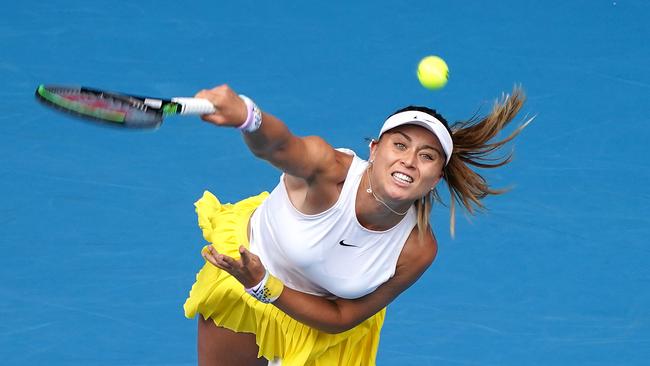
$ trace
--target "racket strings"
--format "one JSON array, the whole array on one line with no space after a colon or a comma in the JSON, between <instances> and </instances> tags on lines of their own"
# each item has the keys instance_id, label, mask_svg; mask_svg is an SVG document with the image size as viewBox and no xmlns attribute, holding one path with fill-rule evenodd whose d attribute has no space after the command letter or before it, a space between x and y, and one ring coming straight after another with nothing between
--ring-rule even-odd
<instances>
[{"instance_id":1,"label":"racket strings","mask_svg":"<svg viewBox=\"0 0 650 366\"><path fill-rule=\"evenodd\" d=\"M108 110L118 112L122 112L126 113L131 107L136 107L114 98L102 97L93 94L79 93L70 93L66 94L59 94L64 98L74 103L77 103L85 107Z\"/></svg>"},{"instance_id":2,"label":"racket strings","mask_svg":"<svg viewBox=\"0 0 650 366\"><path fill-rule=\"evenodd\" d=\"M162 121L164 109L160 110L154 106L147 105L144 101L132 96L116 94L88 88L71 88L56 86L49 86L40 85L36 94L40 100L63 111L68 112L89 119L107 122L115 126L138 128L157 128Z\"/></svg>"},{"instance_id":3,"label":"racket strings","mask_svg":"<svg viewBox=\"0 0 650 366\"><path fill-rule=\"evenodd\" d=\"M41 89L40 95L46 100L59 108L85 116L115 122L123 122L129 111L129 107L122 102L111 98L106 98L100 94L95 94L76 89L66 89L52 88L50 89Z\"/></svg>"}]
</instances>

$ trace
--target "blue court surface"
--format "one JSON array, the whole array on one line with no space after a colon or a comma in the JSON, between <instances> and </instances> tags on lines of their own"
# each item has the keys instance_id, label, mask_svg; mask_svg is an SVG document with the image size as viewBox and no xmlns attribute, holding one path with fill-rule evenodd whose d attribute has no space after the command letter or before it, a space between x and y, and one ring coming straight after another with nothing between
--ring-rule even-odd
<instances>
[{"instance_id":1,"label":"blue court surface","mask_svg":"<svg viewBox=\"0 0 650 366\"><path fill-rule=\"evenodd\" d=\"M170 119L156 132L128 132L85 124L40 106L32 97L37 84L79 84L145 95L192 96L197 90L227 83L285 121L297 135L320 134L334 146L351 148L367 158L367 137L374 137L386 115L410 103L435 107L451 122L489 111L494 99L521 83L530 98L515 125L537 116L515 143L515 160L508 167L484 173L495 186L513 188L508 194L486 200L490 211L468 220L459 214L456 239L450 239L447 208L437 205L431 217L440 246L439 257L422 279L390 306L378 357L378 365L649 365L650 354L650 168L647 149L650 138L650 2L645 0L491 1L407 1L249 2L105 1L5 1L0 23L0 359L1 365L195 365L196 321L183 318L182 305L202 260L199 251L204 242L196 222L193 203L207 189L232 202L275 186L279 172L250 154L236 131L214 128L195 117ZM420 58L429 54L444 56L451 69L450 83L438 92L420 87L414 72Z\"/></svg>"}]
</instances>

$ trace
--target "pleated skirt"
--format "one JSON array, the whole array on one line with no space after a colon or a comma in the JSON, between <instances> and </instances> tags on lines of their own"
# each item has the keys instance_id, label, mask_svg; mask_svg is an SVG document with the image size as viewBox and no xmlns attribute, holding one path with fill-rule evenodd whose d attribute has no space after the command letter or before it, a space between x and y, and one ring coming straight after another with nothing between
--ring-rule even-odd
<instances>
[{"instance_id":1,"label":"pleated skirt","mask_svg":"<svg viewBox=\"0 0 650 366\"><path fill-rule=\"evenodd\" d=\"M292 366L375 365L380 332L385 316L385 309L346 332L335 334L329 334L308 326L295 320L271 304L261 303L246 293L242 284L226 272L206 262L196 276L196 280L184 305L185 317L194 318L198 312L206 319L212 319L216 325L237 332L254 333L259 347L258 357L263 357L269 360L280 359L283 366ZM243 200L234 204L221 204L213 194L207 191L195 204L199 226L202 230L204 238L221 253L239 259L239 245L249 246L247 235L247 227L249 219L253 212L268 196L267 192Z\"/></svg>"}]
</instances>

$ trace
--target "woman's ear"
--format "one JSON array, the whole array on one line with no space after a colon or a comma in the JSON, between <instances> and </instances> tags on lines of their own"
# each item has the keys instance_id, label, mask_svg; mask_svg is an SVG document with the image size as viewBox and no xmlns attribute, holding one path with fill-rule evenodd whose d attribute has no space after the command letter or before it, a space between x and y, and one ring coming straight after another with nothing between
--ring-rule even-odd
<instances>
[{"instance_id":1,"label":"woman's ear","mask_svg":"<svg viewBox=\"0 0 650 366\"><path fill-rule=\"evenodd\" d=\"M440 181L443 177L442 173L441 175L436 178L438 179L435 179L434 183L431 189L432 190L434 190Z\"/></svg>"},{"instance_id":2,"label":"woman's ear","mask_svg":"<svg viewBox=\"0 0 650 366\"><path fill-rule=\"evenodd\" d=\"M369 162L371 162L371 164L374 160L375 153L378 142L374 139L371 139L368 146L369 146Z\"/></svg>"}]
</instances>

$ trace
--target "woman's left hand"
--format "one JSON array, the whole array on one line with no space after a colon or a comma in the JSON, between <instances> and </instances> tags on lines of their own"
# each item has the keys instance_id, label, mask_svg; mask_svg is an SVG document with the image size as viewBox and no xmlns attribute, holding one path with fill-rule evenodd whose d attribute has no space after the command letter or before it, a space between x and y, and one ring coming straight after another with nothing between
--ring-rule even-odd
<instances>
[{"instance_id":1,"label":"woman's left hand","mask_svg":"<svg viewBox=\"0 0 650 366\"><path fill-rule=\"evenodd\" d=\"M247 288L251 288L257 285L264 277L266 270L260 260L259 257L249 251L243 246L238 247L241 255L241 259L237 260L226 255L218 253L214 247L210 245L207 250L202 253L203 257L212 264L230 274L234 277Z\"/></svg>"}]
</instances>

